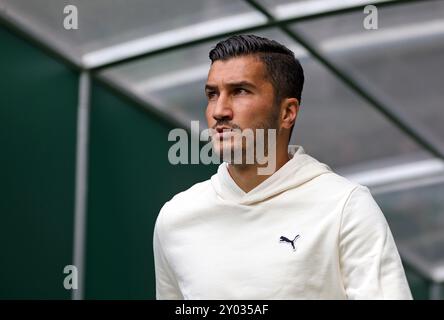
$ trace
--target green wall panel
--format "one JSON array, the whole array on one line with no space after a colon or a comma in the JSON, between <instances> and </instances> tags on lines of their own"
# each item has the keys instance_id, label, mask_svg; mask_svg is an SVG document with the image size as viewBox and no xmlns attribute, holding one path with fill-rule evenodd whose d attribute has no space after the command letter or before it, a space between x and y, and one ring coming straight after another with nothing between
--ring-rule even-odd
<instances>
[{"instance_id":1,"label":"green wall panel","mask_svg":"<svg viewBox=\"0 0 444 320\"><path fill-rule=\"evenodd\" d=\"M0 68L1 72L0 81L0 234L0 298L5 299L55 298L60 299L70 298L70 292L63 288L63 267L72 263L72 243L75 155L76 113L78 78L76 73L0 26Z\"/></svg>"},{"instance_id":2,"label":"green wall panel","mask_svg":"<svg viewBox=\"0 0 444 320\"><path fill-rule=\"evenodd\" d=\"M143 109L113 94L99 84L93 84L90 122L89 175L87 246L86 299L155 299L154 270L152 248L152 239L154 223L161 206L175 194L187 188L196 182L204 180L217 170L215 166L192 165L173 166L168 163L168 150L172 143L167 138L172 127L162 120Z\"/></svg>"}]
</instances>

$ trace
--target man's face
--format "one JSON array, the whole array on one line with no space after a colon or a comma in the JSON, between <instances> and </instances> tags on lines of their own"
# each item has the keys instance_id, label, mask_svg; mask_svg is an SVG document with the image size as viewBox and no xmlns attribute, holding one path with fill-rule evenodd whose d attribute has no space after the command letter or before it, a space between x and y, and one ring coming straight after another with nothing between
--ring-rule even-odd
<instances>
[{"instance_id":1,"label":"man's face","mask_svg":"<svg viewBox=\"0 0 444 320\"><path fill-rule=\"evenodd\" d=\"M210 68L205 89L208 100L206 115L209 128L215 129L212 136L215 151L221 154L223 149L232 151L246 148L241 139L235 139L239 133L231 130L236 129L240 130L251 129L265 129L265 134L269 128L277 129L279 124L278 120L279 112L274 103L274 90L272 85L266 77L266 66L257 58L251 55L232 58L224 61L219 60L214 62Z\"/></svg>"}]
</instances>

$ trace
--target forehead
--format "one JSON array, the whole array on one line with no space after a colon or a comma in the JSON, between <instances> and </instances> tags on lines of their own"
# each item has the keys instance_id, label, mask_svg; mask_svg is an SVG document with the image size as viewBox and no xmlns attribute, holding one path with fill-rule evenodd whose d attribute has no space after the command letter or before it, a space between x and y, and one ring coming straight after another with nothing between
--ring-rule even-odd
<instances>
[{"instance_id":1,"label":"forehead","mask_svg":"<svg viewBox=\"0 0 444 320\"><path fill-rule=\"evenodd\" d=\"M261 82L266 80L265 67L262 61L256 56L249 55L249 56L234 57L227 60L216 60L211 66L208 75L208 83L229 82L236 82L244 80L248 80L254 82Z\"/></svg>"}]
</instances>

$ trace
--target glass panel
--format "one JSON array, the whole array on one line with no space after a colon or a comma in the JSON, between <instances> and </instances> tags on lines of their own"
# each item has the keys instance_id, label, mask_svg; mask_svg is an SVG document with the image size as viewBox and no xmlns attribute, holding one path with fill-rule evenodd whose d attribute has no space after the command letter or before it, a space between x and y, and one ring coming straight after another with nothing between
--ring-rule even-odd
<instances>
[{"instance_id":1,"label":"glass panel","mask_svg":"<svg viewBox=\"0 0 444 320\"><path fill-rule=\"evenodd\" d=\"M50 0L31 1L27 0L2 0L2 6L5 14L19 20L30 28L38 30L67 50L72 50L77 56L124 43L128 43L131 50L136 50L133 40L144 38L144 47L168 45L179 42L183 39L189 39L265 22L265 18L242 1L230 0L191 0L183 1L165 0L161 1L133 0L74 0L70 1ZM78 30L65 30L63 26L64 15L63 10L67 4L78 6ZM115 55L126 48L105 53ZM184 29L193 25L198 27L194 29ZM97 57L87 58L96 61Z\"/></svg>"},{"instance_id":2,"label":"glass panel","mask_svg":"<svg viewBox=\"0 0 444 320\"><path fill-rule=\"evenodd\" d=\"M282 19L304 16L338 9L347 8L352 6L370 4L368 3L375 4L379 2L385 2L385 0L315 0L258 0L258 2L265 6L269 12L273 14L275 18Z\"/></svg>"},{"instance_id":3,"label":"glass panel","mask_svg":"<svg viewBox=\"0 0 444 320\"><path fill-rule=\"evenodd\" d=\"M309 59L302 59L305 76L305 81L301 107L293 134L292 142L303 145L306 149L320 160L332 166L336 169L344 170L349 167L365 163L370 167L372 162L382 163L383 159L392 158L417 160L422 149L412 141L393 125L341 82L316 61Z\"/></svg>"}]
</instances>

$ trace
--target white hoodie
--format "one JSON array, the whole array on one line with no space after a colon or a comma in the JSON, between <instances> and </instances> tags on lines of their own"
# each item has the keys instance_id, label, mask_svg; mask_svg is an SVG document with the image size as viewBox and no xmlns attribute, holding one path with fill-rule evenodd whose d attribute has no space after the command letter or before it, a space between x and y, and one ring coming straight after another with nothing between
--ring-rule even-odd
<instances>
[{"instance_id":1,"label":"white hoodie","mask_svg":"<svg viewBox=\"0 0 444 320\"><path fill-rule=\"evenodd\" d=\"M155 262L157 299L412 299L410 291L396 246L385 218L366 187L355 184L332 172L329 167L306 154L301 147L296 147L293 158L270 177L248 193L239 188L229 174L226 162L220 165L217 173L211 179L195 185L174 197L164 205L156 221L153 243Z\"/></svg>"}]
</instances>

